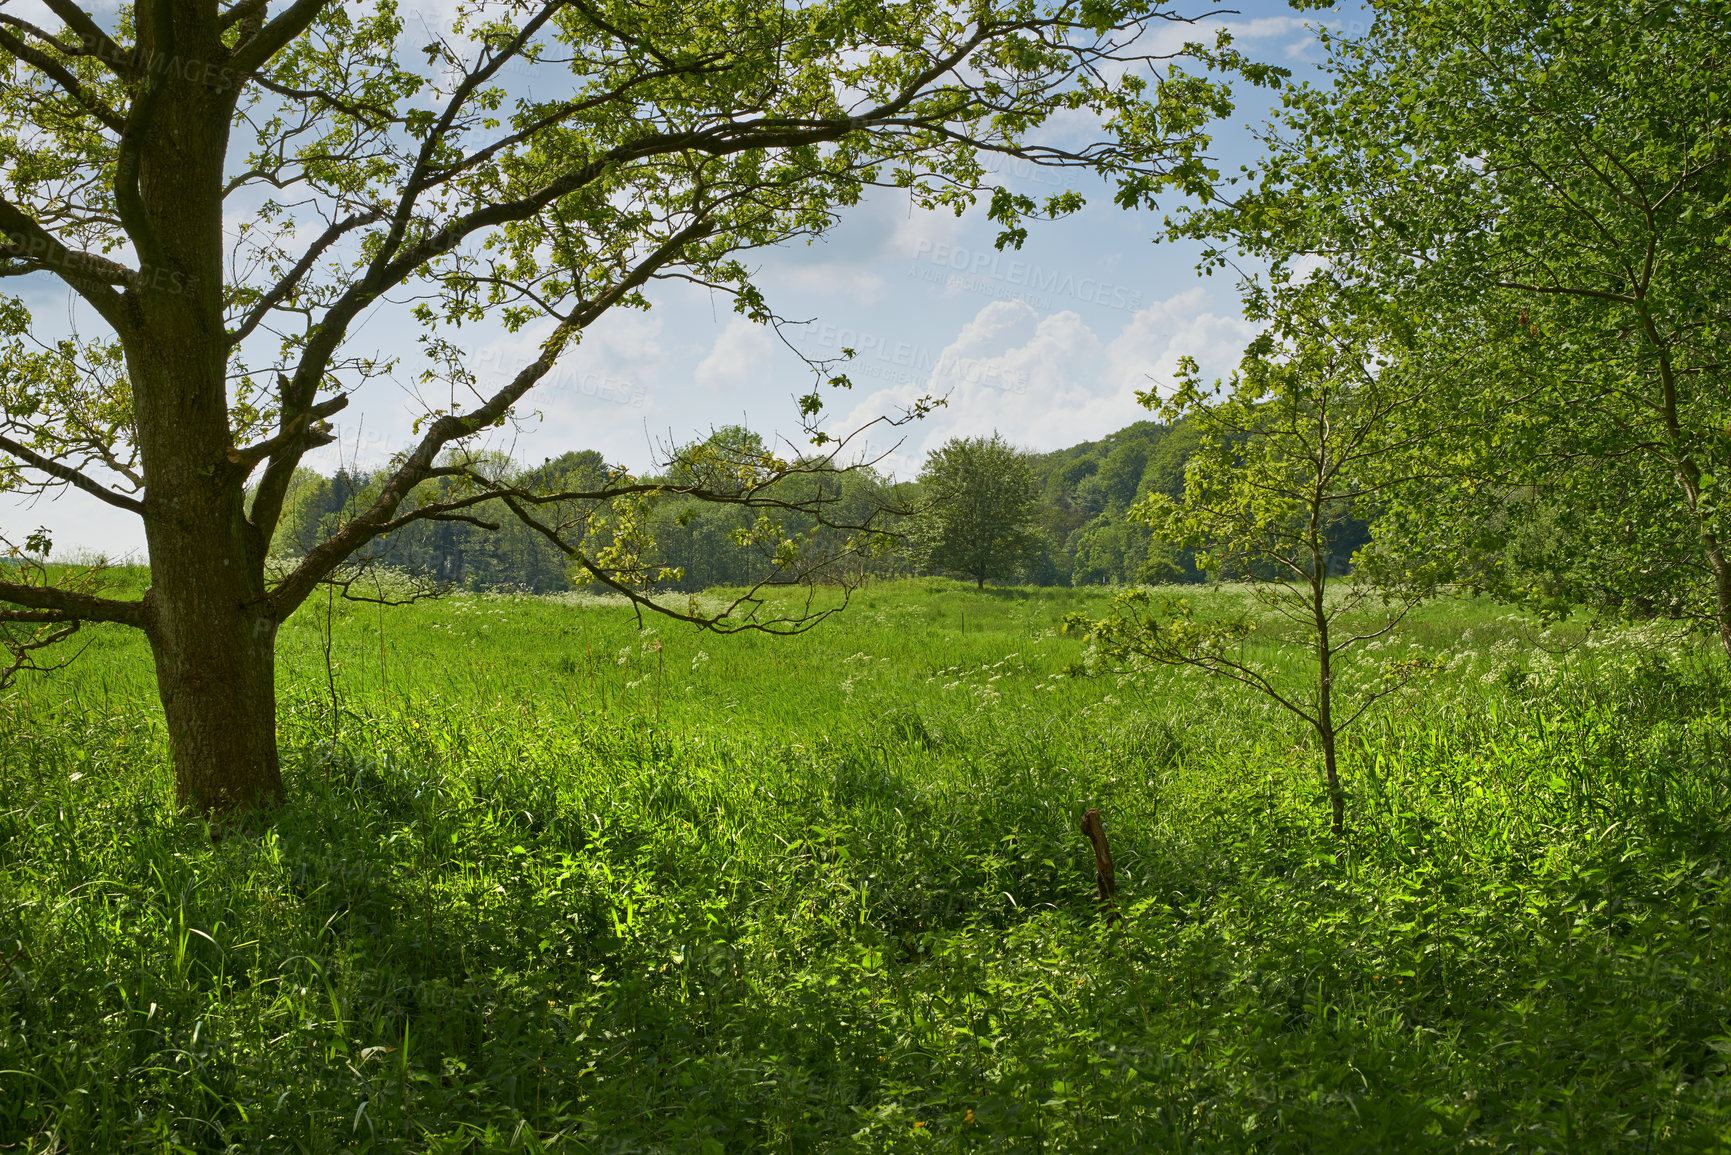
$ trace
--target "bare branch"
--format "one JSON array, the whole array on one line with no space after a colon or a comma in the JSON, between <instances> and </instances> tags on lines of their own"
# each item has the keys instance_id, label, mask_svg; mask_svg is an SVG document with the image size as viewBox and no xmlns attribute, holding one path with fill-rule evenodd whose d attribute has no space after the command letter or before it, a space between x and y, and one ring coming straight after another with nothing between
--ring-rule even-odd
<instances>
[{"instance_id":1,"label":"bare branch","mask_svg":"<svg viewBox=\"0 0 1731 1155\"><path fill-rule=\"evenodd\" d=\"M27 618L0 612L0 648L10 653L11 661L0 670L0 689L6 688L24 671L48 673L65 668L81 655L84 647L59 661L46 664L39 663L33 655L50 648L74 635L83 623L72 621L55 630L45 625L27 634L22 634L9 626L13 622L36 621L51 622L65 619Z\"/></svg>"},{"instance_id":2,"label":"bare branch","mask_svg":"<svg viewBox=\"0 0 1731 1155\"><path fill-rule=\"evenodd\" d=\"M804 574L789 581L780 573L764 578L736 597L717 614L698 613L695 604L682 611L631 587L564 540L558 532L532 516L511 497L504 497L505 503L522 522L539 533L598 582L629 599L640 613L644 609L721 634L752 632L793 635L805 632L847 605L852 591L844 584L842 604L814 613L807 612L793 618L774 618L762 621L756 619L754 611L764 603L758 595L768 586L796 584ZM728 622L729 617L742 606L752 607L752 616L745 622ZM809 593L804 608L809 611L811 603Z\"/></svg>"}]
</instances>

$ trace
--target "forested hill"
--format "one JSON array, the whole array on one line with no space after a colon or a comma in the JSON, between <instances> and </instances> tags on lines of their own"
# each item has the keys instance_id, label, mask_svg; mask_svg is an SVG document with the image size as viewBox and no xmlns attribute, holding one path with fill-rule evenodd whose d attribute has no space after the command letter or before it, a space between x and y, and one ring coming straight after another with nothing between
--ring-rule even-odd
<instances>
[{"instance_id":1,"label":"forested hill","mask_svg":"<svg viewBox=\"0 0 1731 1155\"><path fill-rule=\"evenodd\" d=\"M1193 428L1140 421L1102 438L1052 452L1027 455L1040 538L1022 578L1036 585L1090 585L1201 581L1191 553L1155 539L1149 529L1126 516L1133 503L1149 492L1182 493L1184 467L1197 438ZM422 522L388 536L378 553L386 564L478 589L516 588L546 593L573 587L564 557L542 538L501 509L496 531L460 522ZM749 517L742 509L671 498L658 507L653 519L661 563L684 570L677 588L694 590L749 581L760 560L734 539ZM356 510L380 480L365 471L340 470L329 478L305 469L297 475L274 546L284 557L302 554L332 530L343 512ZM608 471L599 452L577 451L528 467L501 458L487 462L487 468L516 474L529 483L559 480L562 489L597 487ZM867 470L840 479L842 499L863 511L871 505L906 506L919 497L919 482L894 484ZM888 575L920 572L907 555L894 553L873 563ZM1349 553L1365 536L1359 531L1341 544ZM715 437L751 437L743 430L725 429Z\"/></svg>"},{"instance_id":2,"label":"forested hill","mask_svg":"<svg viewBox=\"0 0 1731 1155\"><path fill-rule=\"evenodd\" d=\"M1039 496L1039 518L1046 550L1029 576L1035 583L1072 585L1199 580L1192 556L1153 539L1150 530L1126 517L1126 511L1143 495L1156 491L1178 496L1182 490L1184 465L1195 442L1195 431L1186 425L1173 428L1144 420L1097 440L1029 458Z\"/></svg>"}]
</instances>

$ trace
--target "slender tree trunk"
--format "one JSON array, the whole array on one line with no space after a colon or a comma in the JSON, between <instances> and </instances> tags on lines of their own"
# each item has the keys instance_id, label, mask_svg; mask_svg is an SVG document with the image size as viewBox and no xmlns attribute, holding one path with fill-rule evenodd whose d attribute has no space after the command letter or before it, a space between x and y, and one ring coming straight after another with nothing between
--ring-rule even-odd
<instances>
[{"instance_id":1,"label":"slender tree trunk","mask_svg":"<svg viewBox=\"0 0 1731 1155\"><path fill-rule=\"evenodd\" d=\"M1339 778L1336 754L1336 732L1332 716L1332 677L1331 660L1325 627L1318 646L1319 665L1317 731L1322 750L1325 774L1331 805L1331 833L1338 838L1344 834L1344 811L1345 795Z\"/></svg>"},{"instance_id":2,"label":"slender tree trunk","mask_svg":"<svg viewBox=\"0 0 1731 1155\"><path fill-rule=\"evenodd\" d=\"M1330 692L1327 681L1328 675L1325 671L1323 678L1322 703L1318 729L1323 751L1325 774L1329 790L1331 811L1331 833L1337 838L1344 836L1344 813L1345 795L1339 779L1336 758L1336 735L1333 727L1329 703Z\"/></svg>"},{"instance_id":3,"label":"slender tree trunk","mask_svg":"<svg viewBox=\"0 0 1731 1155\"><path fill-rule=\"evenodd\" d=\"M1313 538L1312 600L1318 668L1316 729L1323 756L1325 776L1329 792L1331 812L1331 832L1337 839L1344 835L1344 811L1345 797L1339 777L1336 755L1336 732L1332 714L1332 652L1325 598L1327 577L1326 558L1319 543Z\"/></svg>"},{"instance_id":4,"label":"slender tree trunk","mask_svg":"<svg viewBox=\"0 0 1731 1155\"><path fill-rule=\"evenodd\" d=\"M1722 647L1731 655L1731 567L1716 534L1706 527L1708 516L1703 513L1701 494L1702 470L1689 450L1679 414L1676 377L1668 351L1644 299L1636 306L1646 338L1657 354L1661 390L1660 409L1669 439L1677 454L1676 473L1690 512L1702 526L1701 537L1703 551L1714 579L1716 616Z\"/></svg>"},{"instance_id":5,"label":"slender tree trunk","mask_svg":"<svg viewBox=\"0 0 1731 1155\"><path fill-rule=\"evenodd\" d=\"M1721 643L1727 654L1731 654L1731 561L1726 558L1723 549L1714 534L1704 534L1706 555L1714 578L1715 592L1715 605Z\"/></svg>"}]
</instances>

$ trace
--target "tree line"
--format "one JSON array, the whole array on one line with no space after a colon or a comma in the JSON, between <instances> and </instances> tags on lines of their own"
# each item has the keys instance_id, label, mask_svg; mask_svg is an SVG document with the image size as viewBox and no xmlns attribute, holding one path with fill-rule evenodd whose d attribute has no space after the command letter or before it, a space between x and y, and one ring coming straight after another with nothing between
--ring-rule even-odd
<instances>
[{"instance_id":1,"label":"tree line","mask_svg":"<svg viewBox=\"0 0 1731 1155\"><path fill-rule=\"evenodd\" d=\"M846 573L887 576L948 574L971 580L1054 586L1165 584L1206 580L1193 548L1181 547L1130 515L1135 504L1153 493L1181 496L1186 462L1198 443L1189 425L1141 421L1099 439L1044 454L1019 450L999 436L951 439L929 455L917 479L897 483L871 467L835 472L820 483L834 493L833 521L879 529L885 538L872 557L856 559ZM422 521L385 534L364 555L366 560L460 588L545 593L590 587L586 574L545 537L509 514L487 519L484 505L475 521ZM754 583L763 571L763 553L749 541L756 513L668 492L652 501L646 527L658 588L689 592ZM327 476L303 467L293 478L272 549L279 559L299 558L318 546L356 509L375 499L389 473L344 467ZM465 459L497 480L523 488L595 489L616 473L600 453L586 449L526 466L499 455ZM764 452L760 436L731 425L676 453L668 467L637 480L676 487L692 480L680 461L705 445ZM1343 569L1369 529L1359 521L1337 540L1338 565ZM809 537L815 520L809 514L787 517L789 534Z\"/></svg>"}]
</instances>

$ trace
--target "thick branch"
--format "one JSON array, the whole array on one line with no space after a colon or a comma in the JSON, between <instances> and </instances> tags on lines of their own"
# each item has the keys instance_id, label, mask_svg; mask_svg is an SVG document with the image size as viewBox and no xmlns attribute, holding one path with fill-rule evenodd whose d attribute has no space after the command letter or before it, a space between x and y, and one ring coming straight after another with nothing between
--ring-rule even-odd
<instances>
[{"instance_id":1,"label":"thick branch","mask_svg":"<svg viewBox=\"0 0 1731 1155\"><path fill-rule=\"evenodd\" d=\"M220 25L224 30L250 17L263 15L267 7L267 0L242 0L222 15Z\"/></svg>"},{"instance_id":2,"label":"thick branch","mask_svg":"<svg viewBox=\"0 0 1731 1155\"><path fill-rule=\"evenodd\" d=\"M957 67L988 39L1014 30L1036 28L1053 21L1023 21L978 28L958 46L909 79L895 98L864 114L818 121L772 118L716 124L701 130L656 133L616 147L567 171L526 196L481 206L448 222L442 229L404 250L400 245L420 193L444 177L430 172L431 160L460 107L474 87L499 69L509 56L503 53L469 76L454 95L424 143L413 172L407 180L389 232L363 278L334 302L307 346L295 375L296 391L306 391L321 379L330 356L346 337L349 324L371 302L403 282L422 266L454 249L474 233L531 218L555 202L625 164L688 151L724 156L753 149L795 148L833 142L861 129L893 122L913 128L938 129L943 116L930 115L915 121L895 121L928 84ZM515 52L558 6L548 4L512 40Z\"/></svg>"},{"instance_id":3,"label":"thick branch","mask_svg":"<svg viewBox=\"0 0 1731 1155\"><path fill-rule=\"evenodd\" d=\"M446 444L487 427L505 415L513 404L550 370L569 339L621 299L647 282L657 269L676 258L690 244L713 231L713 223L699 219L672 236L639 264L637 268L584 310L565 319L543 343L541 355L479 407L461 416L449 415L437 419L417 447L387 483L373 505L308 554L269 596L277 620L285 619L326 575L368 540L378 535L413 489L430 475L434 460Z\"/></svg>"},{"instance_id":4,"label":"thick branch","mask_svg":"<svg viewBox=\"0 0 1731 1155\"><path fill-rule=\"evenodd\" d=\"M8 437L0 434L0 450L21 460L31 467L54 477L110 505L142 516L144 512L143 502L115 492L75 469L38 453Z\"/></svg>"},{"instance_id":5,"label":"thick branch","mask_svg":"<svg viewBox=\"0 0 1731 1155\"><path fill-rule=\"evenodd\" d=\"M244 449L232 448L227 452L228 461L242 470L243 474L250 472L259 462L278 454L295 442L306 441L308 447L314 443L329 444L331 439L327 434L319 441L320 433L312 429L314 422L323 420L347 407L349 400L348 395L338 395L300 412L283 424L277 434L266 440Z\"/></svg>"},{"instance_id":6,"label":"thick branch","mask_svg":"<svg viewBox=\"0 0 1731 1155\"><path fill-rule=\"evenodd\" d=\"M267 552L271 537L281 516L281 506L298 462L307 449L329 442L329 435L314 427L313 423L339 411L349 403L344 394L314 406L289 395L286 379L281 377L279 430L277 435L247 450L237 450L230 457L234 465L244 468L243 477L261 460L269 459L249 512L249 520L255 533L260 557Z\"/></svg>"},{"instance_id":7,"label":"thick branch","mask_svg":"<svg viewBox=\"0 0 1731 1155\"><path fill-rule=\"evenodd\" d=\"M331 224L309 248L293 268L254 305L237 328L228 335L231 347L237 345L253 332L275 307L291 294L321 256L341 237L352 230L375 222L382 218L383 210L375 209L366 213L356 214Z\"/></svg>"},{"instance_id":8,"label":"thick branch","mask_svg":"<svg viewBox=\"0 0 1731 1155\"><path fill-rule=\"evenodd\" d=\"M1605 300L1623 304L1639 304L1638 298L1628 295L1607 291L1565 286L1543 286L1519 282L1497 281L1495 287L1553 295L1577 296Z\"/></svg>"},{"instance_id":9,"label":"thick branch","mask_svg":"<svg viewBox=\"0 0 1731 1155\"><path fill-rule=\"evenodd\" d=\"M43 624L70 622L79 620L62 611L56 610L22 610L0 609L0 623Z\"/></svg>"},{"instance_id":10,"label":"thick branch","mask_svg":"<svg viewBox=\"0 0 1731 1155\"><path fill-rule=\"evenodd\" d=\"M231 62L236 71L242 74L260 71L276 53L306 30L331 0L296 0L287 10L265 24L256 35L239 45L232 58ZM250 6L241 4L236 11Z\"/></svg>"},{"instance_id":11,"label":"thick branch","mask_svg":"<svg viewBox=\"0 0 1731 1155\"><path fill-rule=\"evenodd\" d=\"M114 182L115 209L145 268L166 268L168 263L154 225L144 205L139 187L141 160L144 138L154 119L156 109L167 86L167 70L147 69L143 94L135 99L121 130L117 149ZM149 0L148 14L152 36L151 49L158 57L172 58L175 48L172 0Z\"/></svg>"},{"instance_id":12,"label":"thick branch","mask_svg":"<svg viewBox=\"0 0 1731 1155\"><path fill-rule=\"evenodd\" d=\"M0 250L35 267L52 272L73 289L120 333L130 332L121 295L114 290L114 284L130 284L135 274L123 266L94 254L69 250L35 220L9 201L0 196Z\"/></svg>"},{"instance_id":13,"label":"thick branch","mask_svg":"<svg viewBox=\"0 0 1731 1155\"><path fill-rule=\"evenodd\" d=\"M92 16L70 0L44 0L45 6L57 16L80 37L82 48L81 55L92 56L106 64L119 76L129 78L136 75L129 54L118 46L98 24Z\"/></svg>"},{"instance_id":14,"label":"thick branch","mask_svg":"<svg viewBox=\"0 0 1731 1155\"><path fill-rule=\"evenodd\" d=\"M142 629L148 628L150 617L149 601L123 601L65 590L50 586L40 586L0 580L0 602L33 610L48 611L62 615L57 620L73 621L114 622Z\"/></svg>"}]
</instances>

